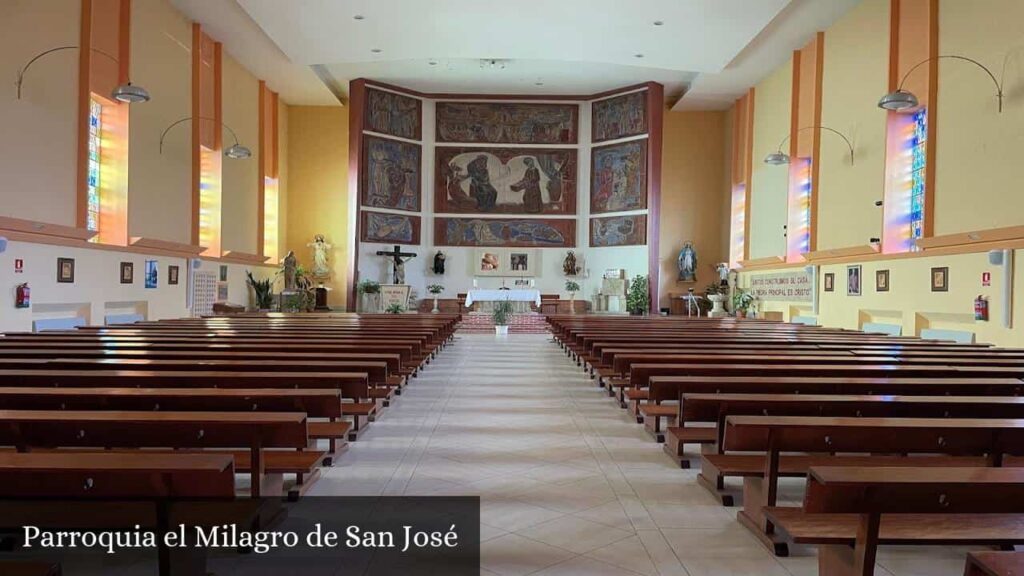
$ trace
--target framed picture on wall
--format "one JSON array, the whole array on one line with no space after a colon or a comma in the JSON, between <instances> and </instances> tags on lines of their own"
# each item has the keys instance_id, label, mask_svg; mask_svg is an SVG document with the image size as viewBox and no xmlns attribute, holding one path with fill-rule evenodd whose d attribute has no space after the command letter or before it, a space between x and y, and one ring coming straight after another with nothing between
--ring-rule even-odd
<instances>
[{"instance_id":1,"label":"framed picture on wall","mask_svg":"<svg viewBox=\"0 0 1024 576\"><path fill-rule=\"evenodd\" d=\"M120 284L132 284L134 277L134 262L120 262Z\"/></svg>"},{"instance_id":2,"label":"framed picture on wall","mask_svg":"<svg viewBox=\"0 0 1024 576\"><path fill-rule=\"evenodd\" d=\"M168 285L177 285L179 282L179 266L175 265L168 266Z\"/></svg>"},{"instance_id":3,"label":"framed picture on wall","mask_svg":"<svg viewBox=\"0 0 1024 576\"><path fill-rule=\"evenodd\" d=\"M477 250L473 265L473 275L478 276L499 276L505 274L507 264L501 253L495 250Z\"/></svg>"},{"instance_id":4,"label":"framed picture on wall","mask_svg":"<svg viewBox=\"0 0 1024 576\"><path fill-rule=\"evenodd\" d=\"M877 292L888 292L890 283L889 269L884 270L877 270L875 274L876 282L876 286L875 288Z\"/></svg>"},{"instance_id":5,"label":"framed picture on wall","mask_svg":"<svg viewBox=\"0 0 1024 576\"><path fill-rule=\"evenodd\" d=\"M145 267L145 288L150 289L158 288L158 260L146 260Z\"/></svg>"},{"instance_id":6,"label":"framed picture on wall","mask_svg":"<svg viewBox=\"0 0 1024 576\"><path fill-rule=\"evenodd\" d=\"M57 283L74 283L75 265L75 260L71 258L58 258L57 269Z\"/></svg>"},{"instance_id":7,"label":"framed picture on wall","mask_svg":"<svg viewBox=\"0 0 1024 576\"><path fill-rule=\"evenodd\" d=\"M834 287L835 273L824 273L824 292L834 292Z\"/></svg>"},{"instance_id":8,"label":"framed picture on wall","mask_svg":"<svg viewBox=\"0 0 1024 576\"><path fill-rule=\"evenodd\" d=\"M862 267L859 265L854 265L852 266L847 266L847 292L848 296L860 296L862 292L862 286L861 282L862 278Z\"/></svg>"},{"instance_id":9,"label":"framed picture on wall","mask_svg":"<svg viewBox=\"0 0 1024 576\"><path fill-rule=\"evenodd\" d=\"M931 277L931 291L936 292L944 292L948 291L948 279L949 271L948 267L936 267L931 269L930 279Z\"/></svg>"}]
</instances>

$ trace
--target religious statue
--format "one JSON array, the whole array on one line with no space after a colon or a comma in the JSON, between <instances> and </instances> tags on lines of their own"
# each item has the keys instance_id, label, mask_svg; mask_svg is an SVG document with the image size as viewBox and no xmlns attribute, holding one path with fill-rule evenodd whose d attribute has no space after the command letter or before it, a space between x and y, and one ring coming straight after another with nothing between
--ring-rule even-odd
<instances>
[{"instance_id":1,"label":"religious statue","mask_svg":"<svg viewBox=\"0 0 1024 576\"><path fill-rule=\"evenodd\" d=\"M282 261L282 268L284 276L284 292L293 292L297 290L297 284L296 280L297 270L297 260L293 252L294 251L289 251Z\"/></svg>"},{"instance_id":2,"label":"religious statue","mask_svg":"<svg viewBox=\"0 0 1024 576\"><path fill-rule=\"evenodd\" d=\"M432 270L434 274L443 275L445 272L445 263L446 257L444 253L439 251L434 255Z\"/></svg>"},{"instance_id":3,"label":"religious statue","mask_svg":"<svg viewBox=\"0 0 1024 576\"><path fill-rule=\"evenodd\" d=\"M416 256L416 253L410 253L402 252L400 246L395 245L392 251L377 251L376 255L390 258L392 262L392 284L405 284L405 278L404 263L408 259ZM404 256L406 260L402 260Z\"/></svg>"},{"instance_id":4,"label":"religious statue","mask_svg":"<svg viewBox=\"0 0 1024 576\"><path fill-rule=\"evenodd\" d=\"M326 279L330 277L331 272L329 264L329 251L333 245L326 243L324 236L321 234L316 234L312 243L307 244L307 247L311 247L313 251L313 256L312 277L319 279Z\"/></svg>"},{"instance_id":5,"label":"religious statue","mask_svg":"<svg viewBox=\"0 0 1024 576\"><path fill-rule=\"evenodd\" d=\"M563 262L563 271L566 276L575 276L580 272L581 268L577 263L575 255L573 251L569 251Z\"/></svg>"},{"instance_id":6,"label":"religious statue","mask_svg":"<svg viewBox=\"0 0 1024 576\"><path fill-rule=\"evenodd\" d=\"M716 271L718 272L720 279L719 285L723 287L727 287L729 285L728 278L730 270L728 262L721 262L716 267Z\"/></svg>"},{"instance_id":7,"label":"religious statue","mask_svg":"<svg viewBox=\"0 0 1024 576\"><path fill-rule=\"evenodd\" d=\"M691 282L696 281L697 257L696 253L691 242L686 242L678 257L678 264L679 270L678 281Z\"/></svg>"}]
</instances>

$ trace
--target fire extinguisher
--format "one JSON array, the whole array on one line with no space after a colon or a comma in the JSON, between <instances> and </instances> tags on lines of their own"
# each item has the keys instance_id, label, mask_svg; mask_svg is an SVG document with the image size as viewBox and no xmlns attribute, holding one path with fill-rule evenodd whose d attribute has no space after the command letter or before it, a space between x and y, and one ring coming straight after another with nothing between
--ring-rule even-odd
<instances>
[{"instance_id":1,"label":"fire extinguisher","mask_svg":"<svg viewBox=\"0 0 1024 576\"><path fill-rule=\"evenodd\" d=\"M989 304L987 298L979 295L974 302L975 319L979 321L988 321L989 311Z\"/></svg>"},{"instance_id":2,"label":"fire extinguisher","mask_svg":"<svg viewBox=\"0 0 1024 576\"><path fill-rule=\"evenodd\" d=\"M16 288L16 308L30 308L30 286L26 283L21 283Z\"/></svg>"}]
</instances>

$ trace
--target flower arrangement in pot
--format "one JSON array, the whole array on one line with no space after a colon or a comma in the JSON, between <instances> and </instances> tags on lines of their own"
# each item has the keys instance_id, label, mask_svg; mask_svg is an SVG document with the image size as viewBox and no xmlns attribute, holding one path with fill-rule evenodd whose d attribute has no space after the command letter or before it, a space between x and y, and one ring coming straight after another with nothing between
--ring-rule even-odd
<instances>
[{"instance_id":1,"label":"flower arrangement in pot","mask_svg":"<svg viewBox=\"0 0 1024 576\"><path fill-rule=\"evenodd\" d=\"M427 286L427 290L433 297L433 308L430 312L435 314L439 313L438 299L438 295L444 291L444 286L437 284L431 284Z\"/></svg>"},{"instance_id":2,"label":"flower arrangement in pot","mask_svg":"<svg viewBox=\"0 0 1024 576\"><path fill-rule=\"evenodd\" d=\"M733 295L732 302L735 313L738 318L745 318L750 308L754 301L754 296L744 289L737 287Z\"/></svg>"},{"instance_id":3,"label":"flower arrangement in pot","mask_svg":"<svg viewBox=\"0 0 1024 576\"><path fill-rule=\"evenodd\" d=\"M405 309L401 304L397 303L392 303L386 308L386 313L393 314L402 314Z\"/></svg>"},{"instance_id":4,"label":"flower arrangement in pot","mask_svg":"<svg viewBox=\"0 0 1024 576\"><path fill-rule=\"evenodd\" d=\"M509 321L513 312L513 307L510 301L505 300L495 302L492 313L492 318L494 322L496 335L507 335Z\"/></svg>"},{"instance_id":5,"label":"flower arrangement in pot","mask_svg":"<svg viewBox=\"0 0 1024 576\"><path fill-rule=\"evenodd\" d=\"M581 290L580 285L575 281L571 280L567 280L565 284L565 290L569 292L570 298L570 313L575 313L575 294Z\"/></svg>"},{"instance_id":6,"label":"flower arrangement in pot","mask_svg":"<svg viewBox=\"0 0 1024 576\"><path fill-rule=\"evenodd\" d=\"M379 296L381 288L380 283L368 279L359 282L357 288L362 300L361 305L362 312L379 312L380 303Z\"/></svg>"}]
</instances>

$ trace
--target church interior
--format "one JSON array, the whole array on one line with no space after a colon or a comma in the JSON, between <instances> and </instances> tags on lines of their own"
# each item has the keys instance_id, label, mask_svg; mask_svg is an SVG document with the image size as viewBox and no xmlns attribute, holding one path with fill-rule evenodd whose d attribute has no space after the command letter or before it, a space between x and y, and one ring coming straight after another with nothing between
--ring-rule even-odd
<instances>
[{"instance_id":1,"label":"church interior","mask_svg":"<svg viewBox=\"0 0 1024 576\"><path fill-rule=\"evenodd\" d=\"M1021 0L532 0L521 2L432 0L0 0L0 126L0 282L6 303L0 302L0 575L425 574L526 576L1012 576L1024 570L1024 440L1024 272L1014 262L1024 245L1024 196L1013 170L1024 149L1024 5Z\"/></svg>"}]
</instances>

